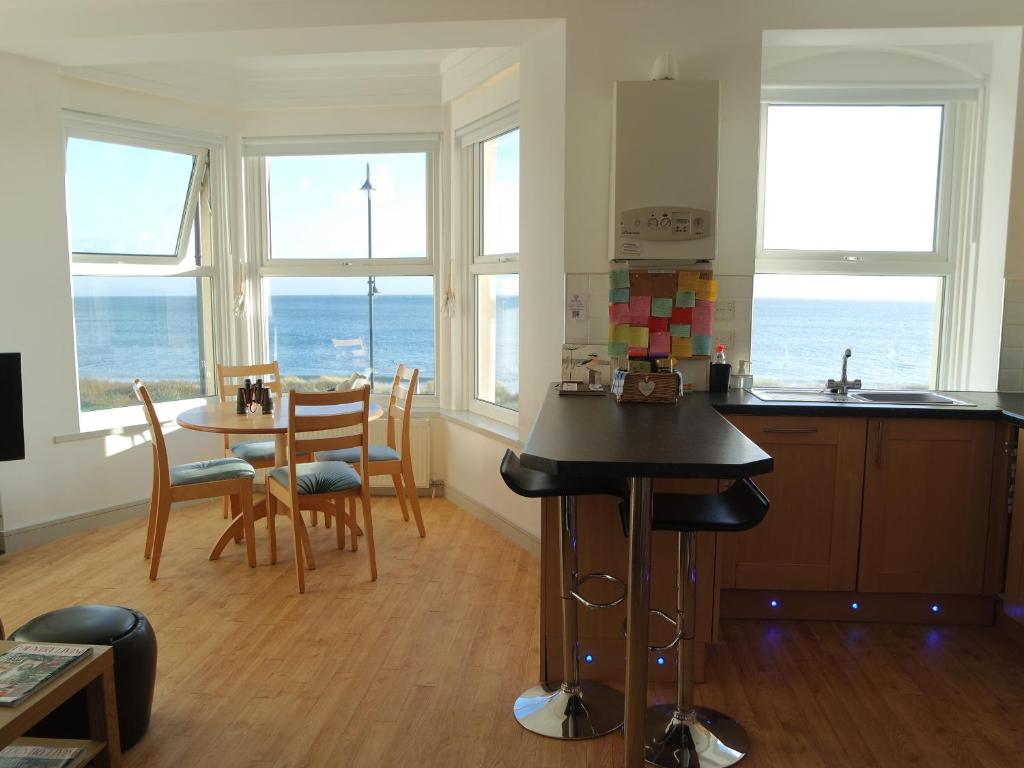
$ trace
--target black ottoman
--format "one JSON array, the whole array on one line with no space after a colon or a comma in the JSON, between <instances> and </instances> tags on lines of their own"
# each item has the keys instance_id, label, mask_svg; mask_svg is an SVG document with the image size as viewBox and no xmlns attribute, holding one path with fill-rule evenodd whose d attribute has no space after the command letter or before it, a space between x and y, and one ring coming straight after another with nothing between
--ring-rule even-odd
<instances>
[{"instance_id":1,"label":"black ottoman","mask_svg":"<svg viewBox=\"0 0 1024 768\"><path fill-rule=\"evenodd\" d=\"M144 615L132 609L106 605L80 605L56 610L33 619L12 633L9 639L13 641L101 645L113 646L115 684L121 747L122 751L129 749L143 736L149 724L156 672L157 645L154 631ZM85 694L83 690L56 710L29 733L34 736L88 739L88 724Z\"/></svg>"}]
</instances>

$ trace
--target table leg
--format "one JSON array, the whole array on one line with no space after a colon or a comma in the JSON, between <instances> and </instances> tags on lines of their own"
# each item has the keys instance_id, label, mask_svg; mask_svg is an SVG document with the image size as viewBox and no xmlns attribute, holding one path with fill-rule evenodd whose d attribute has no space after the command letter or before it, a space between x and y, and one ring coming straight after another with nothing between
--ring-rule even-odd
<instances>
[{"instance_id":1,"label":"table leg","mask_svg":"<svg viewBox=\"0 0 1024 768\"><path fill-rule=\"evenodd\" d=\"M112 665L86 686L87 705L90 739L106 742L106 749L94 758L93 765L103 768L120 768L122 763L116 705L116 694L114 686L113 670Z\"/></svg>"},{"instance_id":2,"label":"table leg","mask_svg":"<svg viewBox=\"0 0 1024 768\"><path fill-rule=\"evenodd\" d=\"M627 643L625 689L625 707L623 731L625 755L624 768L642 768L644 764L644 724L647 701L648 645L648 625L649 615L653 505L653 480L649 478L630 478L630 529L627 586Z\"/></svg>"}]
</instances>

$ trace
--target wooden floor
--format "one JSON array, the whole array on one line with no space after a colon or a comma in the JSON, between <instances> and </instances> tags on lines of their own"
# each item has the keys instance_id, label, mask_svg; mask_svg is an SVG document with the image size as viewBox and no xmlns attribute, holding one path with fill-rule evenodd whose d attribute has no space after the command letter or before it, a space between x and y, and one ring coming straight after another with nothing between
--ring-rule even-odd
<instances>
[{"instance_id":1,"label":"wooden floor","mask_svg":"<svg viewBox=\"0 0 1024 768\"><path fill-rule=\"evenodd\" d=\"M296 594L287 526L279 525L284 560L267 566L265 530L258 529L259 568L246 568L243 548L230 545L222 561L208 562L205 557L222 524L219 504L188 508L172 513L159 581L149 583L142 557L145 521L133 521L0 559L0 615L10 629L47 610L85 601L124 604L141 609L153 622L159 641L159 671L152 724L146 738L125 756L128 768L199 766L270 768L358 766L621 766L621 736L569 745L525 733L511 718L511 702L537 675L539 561L444 500L424 502L428 538L419 540L412 523L403 523L393 499L374 498L380 581L370 584L364 546L356 553L334 550L333 530L311 532L318 568L307 576L307 595ZM723 640L710 655L707 684L697 687L697 701L728 712L747 726L754 745L746 767L976 766L1018 768L1024 764L1024 654L992 628L732 621L723 625ZM665 700L666 690L652 691L652 699Z\"/></svg>"}]
</instances>

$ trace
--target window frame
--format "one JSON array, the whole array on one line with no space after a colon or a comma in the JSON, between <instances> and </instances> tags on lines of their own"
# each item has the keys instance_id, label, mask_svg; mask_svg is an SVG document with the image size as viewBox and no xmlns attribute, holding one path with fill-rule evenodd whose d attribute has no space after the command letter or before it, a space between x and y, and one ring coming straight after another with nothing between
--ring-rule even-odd
<instances>
[{"instance_id":1,"label":"window frame","mask_svg":"<svg viewBox=\"0 0 1024 768\"><path fill-rule=\"evenodd\" d=\"M780 85L762 87L758 172L756 244L754 274L914 276L939 277L942 281L934 363L934 387L951 389L964 375L969 361L965 346L961 341L969 330L961 320L974 300L970 288L977 260L972 257L976 224L973 213L978 191L974 168L977 164L981 87L870 87L836 84L811 87ZM932 251L833 251L765 249L763 245L767 148L767 112L770 105L941 106L943 110L936 202L934 245Z\"/></svg>"},{"instance_id":2,"label":"window frame","mask_svg":"<svg viewBox=\"0 0 1024 768\"><path fill-rule=\"evenodd\" d=\"M245 229L247 239L249 296L253 337L250 351L254 360L266 363L269 359L269 322L264 279L275 277L431 277L433 282L434 349L434 394L416 393L417 406L436 410L444 375L440 363L440 322L437 265L437 254L439 250L440 166L441 135L433 133L397 133L393 134L243 138L242 146ZM273 259L270 251L269 186L266 162L268 157L390 153L424 153L426 157L426 213L427 231L426 256L421 258L297 259ZM389 395L375 391L371 396L375 401L384 402Z\"/></svg>"},{"instance_id":3,"label":"window frame","mask_svg":"<svg viewBox=\"0 0 1024 768\"><path fill-rule=\"evenodd\" d=\"M480 275L520 275L520 253L483 255L483 199L482 180L484 143L514 130L521 130L518 102L495 112L456 131L456 137L461 167L463 253L465 262L463 300L466 308L463 332L466 352L463 356L463 401L465 409L478 415L518 427L520 412L477 397L478 344L477 321L479 309L477 279Z\"/></svg>"},{"instance_id":4,"label":"window frame","mask_svg":"<svg viewBox=\"0 0 1024 768\"><path fill-rule=\"evenodd\" d=\"M68 245L70 277L174 277L207 278L196 286L201 338L199 363L207 396L157 403L162 418L216 398L215 364L221 351L229 349L232 339L231 323L226 319L226 307L230 306L230 262L220 255L228 251L229 233L223 212L226 208L226 153L224 140L214 135L65 110L62 114L65 164L68 138L81 138L123 145L190 153L196 156L187 199L184 223L179 229L178 254L172 257L82 253L71 249L70 220L67 216L69 234ZM144 423L141 405L132 405L82 412L79 384L78 348L75 342L76 405L80 432ZM191 235L197 225L199 237L195 245L201 256L199 265L187 250Z\"/></svg>"}]
</instances>

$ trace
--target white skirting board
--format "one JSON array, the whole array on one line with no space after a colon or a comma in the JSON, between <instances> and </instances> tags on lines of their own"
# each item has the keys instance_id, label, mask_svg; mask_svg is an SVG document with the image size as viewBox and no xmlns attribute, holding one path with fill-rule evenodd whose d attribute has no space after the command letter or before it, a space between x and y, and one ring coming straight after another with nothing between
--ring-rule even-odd
<instances>
[{"instance_id":1,"label":"white skirting board","mask_svg":"<svg viewBox=\"0 0 1024 768\"><path fill-rule=\"evenodd\" d=\"M491 509L482 505L467 495L460 492L449 485L445 485L445 497L459 508L480 520L520 547L536 557L540 558L541 548L540 539L534 534L518 526L499 515Z\"/></svg>"}]
</instances>

